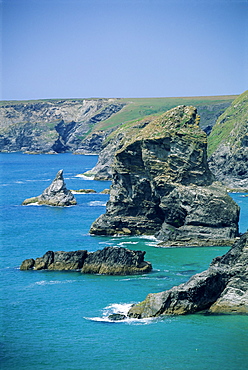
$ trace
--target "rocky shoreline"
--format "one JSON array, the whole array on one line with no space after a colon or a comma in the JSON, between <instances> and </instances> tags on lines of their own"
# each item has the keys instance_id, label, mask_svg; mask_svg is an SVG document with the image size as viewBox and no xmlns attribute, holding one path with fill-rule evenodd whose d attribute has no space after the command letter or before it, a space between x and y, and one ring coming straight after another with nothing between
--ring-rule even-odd
<instances>
[{"instance_id":1,"label":"rocky shoreline","mask_svg":"<svg viewBox=\"0 0 248 370\"><path fill-rule=\"evenodd\" d=\"M248 267L247 263L248 257L248 232L245 232L230 250L226 254L221 257L216 257L210 265L209 269L201 273L195 275L187 282L160 293L149 294L144 301L133 306L129 311L127 316L131 318L140 318L155 317L163 315L179 315L190 314L203 311L214 314L248 314Z\"/></svg>"},{"instance_id":2,"label":"rocky shoreline","mask_svg":"<svg viewBox=\"0 0 248 370\"><path fill-rule=\"evenodd\" d=\"M118 247L105 247L104 249L93 252L89 252L85 250L72 251L68 252L60 251L55 252L51 251L46 252L42 257L34 259L32 258L24 260L19 269L23 271L28 270L36 270L71 271L76 270L86 274L122 275L131 275L147 273L152 270L152 266L150 262L144 261L144 256L146 252L142 251L133 251L126 248Z\"/></svg>"}]
</instances>

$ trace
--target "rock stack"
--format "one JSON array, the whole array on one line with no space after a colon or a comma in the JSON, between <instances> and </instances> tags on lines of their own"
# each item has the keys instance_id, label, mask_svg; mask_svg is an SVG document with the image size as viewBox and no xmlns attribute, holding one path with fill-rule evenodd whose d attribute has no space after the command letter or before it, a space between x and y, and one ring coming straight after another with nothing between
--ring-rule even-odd
<instances>
[{"instance_id":1,"label":"rock stack","mask_svg":"<svg viewBox=\"0 0 248 370\"><path fill-rule=\"evenodd\" d=\"M94 274L119 275L124 275L141 274L149 272L152 270L152 266L150 262L144 261L145 251L133 251L125 248L107 247L102 250L99 250L95 252L88 252L85 250L81 250L69 252L60 251L56 252L50 251L46 252L43 257L32 259L27 259L22 262L20 269L23 270L44 270L42 269L51 270L79 270L83 273Z\"/></svg>"},{"instance_id":2,"label":"rock stack","mask_svg":"<svg viewBox=\"0 0 248 370\"><path fill-rule=\"evenodd\" d=\"M215 178L209 169L207 161L207 136L199 127L199 117L195 107L179 106L150 121L131 138L124 139L116 153L112 169L113 177L109 200L105 214L100 216L91 226L90 233L101 235L127 234L126 235L154 234L166 245L173 246L194 245L232 245L238 234L239 208L227 193L223 186L215 182Z\"/></svg>"},{"instance_id":3,"label":"rock stack","mask_svg":"<svg viewBox=\"0 0 248 370\"><path fill-rule=\"evenodd\" d=\"M49 187L44 190L42 194L36 197L29 198L25 200L22 204L22 205L26 205L34 203L36 203L40 205L61 206L68 206L77 204L76 200L71 191L66 188L66 185L64 181L63 174L63 170L59 170L55 178Z\"/></svg>"}]
</instances>

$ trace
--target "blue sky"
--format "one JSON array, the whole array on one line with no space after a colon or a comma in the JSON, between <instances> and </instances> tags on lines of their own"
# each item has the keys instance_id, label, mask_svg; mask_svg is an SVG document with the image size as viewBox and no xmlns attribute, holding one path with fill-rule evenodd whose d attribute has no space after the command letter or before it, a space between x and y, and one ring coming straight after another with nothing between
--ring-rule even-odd
<instances>
[{"instance_id":1,"label":"blue sky","mask_svg":"<svg viewBox=\"0 0 248 370\"><path fill-rule=\"evenodd\" d=\"M130 97L159 97L220 95L239 94L247 89L248 72L248 4L247 0L86 0L0 0L2 8L2 93L1 100L12 100L50 98Z\"/></svg>"}]
</instances>

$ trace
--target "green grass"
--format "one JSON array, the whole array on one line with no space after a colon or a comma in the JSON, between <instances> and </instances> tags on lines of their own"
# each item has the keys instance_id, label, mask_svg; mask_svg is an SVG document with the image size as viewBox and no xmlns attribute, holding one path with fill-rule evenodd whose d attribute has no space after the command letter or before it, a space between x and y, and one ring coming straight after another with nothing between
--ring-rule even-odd
<instances>
[{"instance_id":1,"label":"green grass","mask_svg":"<svg viewBox=\"0 0 248 370\"><path fill-rule=\"evenodd\" d=\"M233 101L231 105L226 110L218 119L208 139L208 156L211 156L217 149L221 143L225 143L232 147L237 147L241 146L241 139L245 134L248 135L248 90L247 90Z\"/></svg>"},{"instance_id":2,"label":"green grass","mask_svg":"<svg viewBox=\"0 0 248 370\"><path fill-rule=\"evenodd\" d=\"M165 112L170 109L175 107L179 105L192 105L196 107L206 105L217 105L223 103L232 102L238 95L231 95L229 96L220 96L198 97L187 97L165 98L148 98L120 99L119 101L127 104L122 110L112 116L108 119L97 124L94 128L94 130L104 130L112 128L120 124L142 118L149 115L159 115Z\"/></svg>"}]
</instances>

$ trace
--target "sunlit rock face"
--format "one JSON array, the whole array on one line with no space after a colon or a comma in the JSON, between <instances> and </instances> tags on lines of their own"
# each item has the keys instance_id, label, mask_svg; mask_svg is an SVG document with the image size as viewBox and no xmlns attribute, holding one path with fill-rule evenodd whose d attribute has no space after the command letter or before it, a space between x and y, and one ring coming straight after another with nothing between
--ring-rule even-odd
<instances>
[{"instance_id":1,"label":"sunlit rock face","mask_svg":"<svg viewBox=\"0 0 248 370\"><path fill-rule=\"evenodd\" d=\"M194 245L232 243L232 239L238 235L238 229L239 209L235 202L228 196L225 190L221 185L214 182L215 178L209 169L207 162L207 136L199 127L199 118L195 107L179 106L152 120L131 137L124 138L116 153L112 169L113 177L109 200L106 213L98 218L92 225L90 231L93 234L107 235L124 234L131 235L154 234L165 243L177 245L194 244Z\"/></svg>"},{"instance_id":2,"label":"sunlit rock face","mask_svg":"<svg viewBox=\"0 0 248 370\"><path fill-rule=\"evenodd\" d=\"M50 186L45 189L42 194L36 197L29 198L23 201L22 205L26 205L34 203L36 203L40 205L59 206L68 206L75 205L77 204L76 200L74 196L70 190L66 188L66 185L64 181L63 174L63 170L59 170L53 182L50 185Z\"/></svg>"},{"instance_id":3,"label":"sunlit rock face","mask_svg":"<svg viewBox=\"0 0 248 370\"><path fill-rule=\"evenodd\" d=\"M215 258L212 262L208 270L195 275L187 282L163 292L148 295L144 301L133 306L128 312L128 316L137 318L152 317L163 315L171 315L190 314L204 310L210 313L219 314L248 314L248 270L247 266L248 256L248 233L245 233L224 256Z\"/></svg>"}]
</instances>

